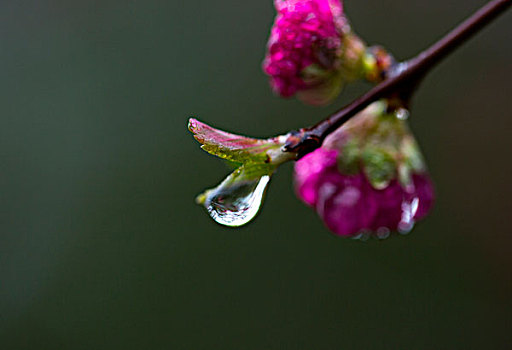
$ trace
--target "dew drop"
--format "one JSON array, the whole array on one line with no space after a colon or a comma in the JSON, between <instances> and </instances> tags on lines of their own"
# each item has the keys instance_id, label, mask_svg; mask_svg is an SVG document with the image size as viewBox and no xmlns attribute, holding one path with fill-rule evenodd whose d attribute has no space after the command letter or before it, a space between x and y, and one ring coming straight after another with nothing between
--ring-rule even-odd
<instances>
[{"instance_id":1,"label":"dew drop","mask_svg":"<svg viewBox=\"0 0 512 350\"><path fill-rule=\"evenodd\" d=\"M389 228L385 227L381 227L377 229L376 234L379 239L383 240L389 237L391 232Z\"/></svg>"},{"instance_id":2,"label":"dew drop","mask_svg":"<svg viewBox=\"0 0 512 350\"><path fill-rule=\"evenodd\" d=\"M360 231L359 231L357 235L351 238L355 239L353 240L358 240L364 242L368 240L371 236L371 231L364 229Z\"/></svg>"},{"instance_id":3,"label":"dew drop","mask_svg":"<svg viewBox=\"0 0 512 350\"><path fill-rule=\"evenodd\" d=\"M402 204L402 215L400 223L398 225L398 232L403 235L408 234L413 228L415 223L414 218L418 208L419 202L419 197L414 197L411 201L404 200Z\"/></svg>"},{"instance_id":4,"label":"dew drop","mask_svg":"<svg viewBox=\"0 0 512 350\"><path fill-rule=\"evenodd\" d=\"M406 235L410 233L414 227L414 222L403 222L403 221L398 224L398 230L397 228L398 233L402 235Z\"/></svg>"},{"instance_id":5,"label":"dew drop","mask_svg":"<svg viewBox=\"0 0 512 350\"><path fill-rule=\"evenodd\" d=\"M395 112L397 119L402 120L407 120L409 118L409 114L410 114L408 110L404 108L400 108Z\"/></svg>"},{"instance_id":6,"label":"dew drop","mask_svg":"<svg viewBox=\"0 0 512 350\"><path fill-rule=\"evenodd\" d=\"M228 186L222 186L213 190L208 194L204 204L211 217L218 223L226 226L235 227L245 225L253 219L259 211L267 187L270 180L270 176L266 175L256 179L239 181Z\"/></svg>"},{"instance_id":7,"label":"dew drop","mask_svg":"<svg viewBox=\"0 0 512 350\"><path fill-rule=\"evenodd\" d=\"M353 240L360 240L362 238L363 234L361 233L359 234L358 234L352 237Z\"/></svg>"}]
</instances>

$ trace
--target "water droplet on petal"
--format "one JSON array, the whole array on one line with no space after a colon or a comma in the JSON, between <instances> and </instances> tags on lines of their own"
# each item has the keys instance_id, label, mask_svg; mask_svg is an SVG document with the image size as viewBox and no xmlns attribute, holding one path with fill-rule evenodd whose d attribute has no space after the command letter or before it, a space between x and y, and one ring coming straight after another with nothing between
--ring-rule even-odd
<instances>
[{"instance_id":1,"label":"water droplet on petal","mask_svg":"<svg viewBox=\"0 0 512 350\"><path fill-rule=\"evenodd\" d=\"M358 240L364 242L368 241L368 240L371 236L371 231L363 229L363 230L360 231L356 236L352 237L354 240Z\"/></svg>"},{"instance_id":2,"label":"water droplet on petal","mask_svg":"<svg viewBox=\"0 0 512 350\"><path fill-rule=\"evenodd\" d=\"M402 215L400 223L398 225L398 232L403 235L407 234L413 229L415 222L414 217L418 209L419 201L418 197L414 197L411 201L405 200L402 203Z\"/></svg>"},{"instance_id":3,"label":"water droplet on petal","mask_svg":"<svg viewBox=\"0 0 512 350\"><path fill-rule=\"evenodd\" d=\"M387 238L389 237L391 232L389 228L385 227L381 227L377 229L376 234L378 238L382 240Z\"/></svg>"},{"instance_id":4,"label":"water droplet on petal","mask_svg":"<svg viewBox=\"0 0 512 350\"><path fill-rule=\"evenodd\" d=\"M397 229L398 233L402 235L406 235L410 233L414 227L414 222L400 222Z\"/></svg>"},{"instance_id":5,"label":"water droplet on petal","mask_svg":"<svg viewBox=\"0 0 512 350\"><path fill-rule=\"evenodd\" d=\"M237 181L227 186L221 186L213 190L207 194L204 204L212 218L218 223L227 226L236 227L244 225L253 219L259 211L261 206L266 189L270 180L270 176L266 175L259 178L248 180Z\"/></svg>"}]
</instances>

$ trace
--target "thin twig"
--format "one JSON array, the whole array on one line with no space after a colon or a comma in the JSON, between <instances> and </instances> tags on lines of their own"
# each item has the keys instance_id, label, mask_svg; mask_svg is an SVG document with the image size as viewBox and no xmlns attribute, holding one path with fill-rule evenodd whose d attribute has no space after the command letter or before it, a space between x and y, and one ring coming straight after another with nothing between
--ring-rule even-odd
<instances>
[{"instance_id":1,"label":"thin twig","mask_svg":"<svg viewBox=\"0 0 512 350\"><path fill-rule=\"evenodd\" d=\"M365 108L374 101L396 95L409 98L415 88L432 68L476 33L488 24L512 5L512 0L493 0L485 5L469 18L429 48L410 60L396 65L397 69L391 76L362 96L312 127L292 132L286 143L285 151L297 153L299 158L321 146L324 139L343 124Z\"/></svg>"}]
</instances>

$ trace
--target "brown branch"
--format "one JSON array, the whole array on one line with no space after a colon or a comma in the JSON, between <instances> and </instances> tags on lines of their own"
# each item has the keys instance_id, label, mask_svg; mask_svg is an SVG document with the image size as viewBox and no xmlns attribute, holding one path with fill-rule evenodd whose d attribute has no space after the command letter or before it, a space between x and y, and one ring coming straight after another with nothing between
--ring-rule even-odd
<instances>
[{"instance_id":1,"label":"brown branch","mask_svg":"<svg viewBox=\"0 0 512 350\"><path fill-rule=\"evenodd\" d=\"M493 0L485 5L469 18L429 48L410 60L396 65L388 78L365 94L312 127L298 130L291 133L285 145L285 150L289 152L296 152L299 158L321 146L324 139L343 124L376 100L393 96L398 96L405 100L408 100L425 75L438 63L445 58L462 44L488 24L512 5L512 0Z\"/></svg>"}]
</instances>

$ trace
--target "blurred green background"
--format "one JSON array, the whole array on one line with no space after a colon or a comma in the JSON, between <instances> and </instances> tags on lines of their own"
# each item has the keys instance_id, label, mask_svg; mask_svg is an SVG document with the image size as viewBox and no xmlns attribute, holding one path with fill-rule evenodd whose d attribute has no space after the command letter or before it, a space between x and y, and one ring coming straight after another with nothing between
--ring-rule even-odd
<instances>
[{"instance_id":1,"label":"blurred green background","mask_svg":"<svg viewBox=\"0 0 512 350\"><path fill-rule=\"evenodd\" d=\"M510 349L512 345L512 234L508 220L512 214L511 147L512 12L504 15L436 69L423 84L415 97L411 123L425 154L437 188L438 201L431 217L420 223L410 235L363 243L331 236L314 213L295 198L291 181L291 164L283 167L273 179L262 214L249 226L236 230L217 226L193 200L196 194L220 181L228 171L221 162L201 151L185 127L191 114L215 126L240 133L263 137L310 125L369 88L363 83L349 87L335 105L318 109L273 96L260 67L274 13L272 1L135 1L4 0L0 2L0 162L0 349ZM483 4L484 0L380 1L346 1L345 8L357 32L370 43L386 45L400 60L413 56Z\"/></svg>"}]
</instances>

